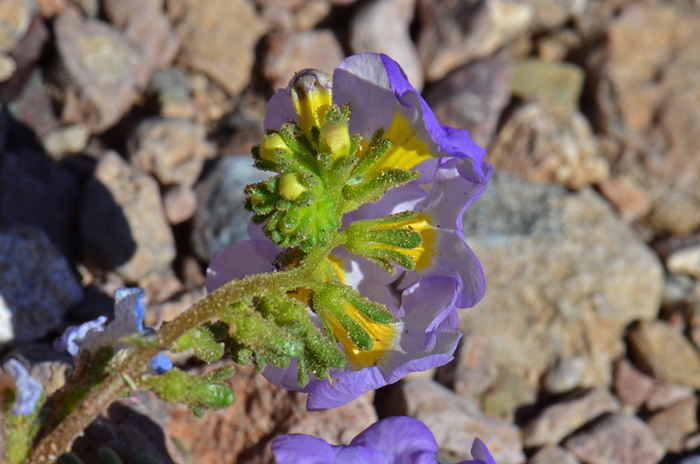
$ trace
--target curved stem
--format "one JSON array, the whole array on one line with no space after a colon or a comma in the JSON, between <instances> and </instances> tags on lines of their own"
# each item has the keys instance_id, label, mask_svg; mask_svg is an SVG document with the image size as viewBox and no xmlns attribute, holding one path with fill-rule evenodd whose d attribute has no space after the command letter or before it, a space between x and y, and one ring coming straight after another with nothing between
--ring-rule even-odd
<instances>
[{"instance_id":1,"label":"curved stem","mask_svg":"<svg viewBox=\"0 0 700 464\"><path fill-rule=\"evenodd\" d=\"M125 377L136 378L142 373L148 364L163 348L169 346L187 331L211 320L231 303L255 296L260 296L268 293L289 290L299 287L309 278L318 263L331 249L326 248L324 253L312 253L302 266L288 271L252 275L227 283L202 299L177 318L163 325L156 337L160 347L146 347L136 348L131 356L121 364L94 390L87 395L78 408L73 411L45 437L39 443L32 451L26 464L44 464L53 463L62 453L70 451L72 444L92 421L114 401L125 394L129 390Z\"/></svg>"}]
</instances>

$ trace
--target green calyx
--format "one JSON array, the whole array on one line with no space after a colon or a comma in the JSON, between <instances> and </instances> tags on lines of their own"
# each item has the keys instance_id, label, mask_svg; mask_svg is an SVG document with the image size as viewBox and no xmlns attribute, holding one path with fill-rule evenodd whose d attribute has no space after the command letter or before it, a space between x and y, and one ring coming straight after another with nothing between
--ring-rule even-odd
<instances>
[{"instance_id":1,"label":"green calyx","mask_svg":"<svg viewBox=\"0 0 700 464\"><path fill-rule=\"evenodd\" d=\"M423 241L421 234L410 226L418 214L412 211L408 211L376 219L361 221L356 221L345 230L345 239L344 246L352 253L370 260L381 266L391 275L396 275L395 263L409 270L415 270L415 260L421 248Z\"/></svg>"},{"instance_id":2,"label":"green calyx","mask_svg":"<svg viewBox=\"0 0 700 464\"><path fill-rule=\"evenodd\" d=\"M372 337L367 331L367 322L379 324L390 324L394 322L393 315L385 306L365 298L352 288L344 284L335 282L327 282L314 298L314 311L318 314L327 333L334 333L332 327L330 319L335 319L343 328L355 345L365 350L372 349L374 344Z\"/></svg>"},{"instance_id":3,"label":"green calyx","mask_svg":"<svg viewBox=\"0 0 700 464\"><path fill-rule=\"evenodd\" d=\"M201 375L193 375L174 368L160 375L142 375L139 381L140 385L153 391L162 399L169 402L179 402L187 404L197 416L201 416L203 409L218 410L230 406L235 400L233 391L226 381L235 370L231 367L221 367L207 374Z\"/></svg>"},{"instance_id":4,"label":"green calyx","mask_svg":"<svg viewBox=\"0 0 700 464\"><path fill-rule=\"evenodd\" d=\"M357 208L366 203L379 200L387 190L409 182L419 177L419 172L402 169L387 169L378 174L367 175L368 169L381 159L391 146L391 142L383 137L384 130L378 130L366 147L362 147L362 136L349 134L350 108L348 104L341 108L332 104L325 113L324 121L318 126L313 124L306 132L294 123L286 123L278 130L269 130L262 143L252 150L256 168L280 174L265 181L249 185L246 189L247 199L244 207L254 213L252 220L254 224L265 224L263 229L266 236L276 244L283 247L299 246L304 251L327 244L329 236L336 233L342 222L342 215Z\"/></svg>"}]
</instances>

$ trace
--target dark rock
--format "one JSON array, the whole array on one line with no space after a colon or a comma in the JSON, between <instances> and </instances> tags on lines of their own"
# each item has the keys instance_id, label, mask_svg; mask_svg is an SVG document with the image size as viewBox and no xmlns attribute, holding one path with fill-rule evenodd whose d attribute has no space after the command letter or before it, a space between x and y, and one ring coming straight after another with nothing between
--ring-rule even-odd
<instances>
[{"instance_id":1,"label":"dark rock","mask_svg":"<svg viewBox=\"0 0 700 464\"><path fill-rule=\"evenodd\" d=\"M638 407L642 405L652 393L654 387L654 383L653 379L644 374L634 367L634 365L626 359L622 358L615 363L614 376L614 391L623 404Z\"/></svg>"},{"instance_id":2,"label":"dark rock","mask_svg":"<svg viewBox=\"0 0 700 464\"><path fill-rule=\"evenodd\" d=\"M60 326L67 311L83 299L82 289L71 270L65 257L51 244L47 235L39 229L21 226L3 226L0 231L0 344L24 342L38 339Z\"/></svg>"}]
</instances>

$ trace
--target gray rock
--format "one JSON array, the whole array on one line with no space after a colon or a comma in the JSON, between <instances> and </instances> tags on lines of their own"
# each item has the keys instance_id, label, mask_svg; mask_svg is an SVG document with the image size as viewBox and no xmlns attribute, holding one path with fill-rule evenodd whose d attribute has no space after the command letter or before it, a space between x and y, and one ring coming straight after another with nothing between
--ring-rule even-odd
<instances>
[{"instance_id":1,"label":"gray rock","mask_svg":"<svg viewBox=\"0 0 700 464\"><path fill-rule=\"evenodd\" d=\"M98 163L93 177L86 185L81 206L80 227L83 260L88 267L97 271L116 270L126 282L135 282L149 273L169 266L176 254L173 234L166 220L157 182L151 176L136 172L115 152L107 152Z\"/></svg>"},{"instance_id":2,"label":"gray rock","mask_svg":"<svg viewBox=\"0 0 700 464\"><path fill-rule=\"evenodd\" d=\"M470 64L455 71L431 87L425 97L441 124L462 129L469 130L471 138L484 147L488 147L494 135L502 112L510 100L510 84L512 73L512 67L502 54Z\"/></svg>"},{"instance_id":3,"label":"gray rock","mask_svg":"<svg viewBox=\"0 0 700 464\"><path fill-rule=\"evenodd\" d=\"M629 333L627 339L629 344L630 354L634 362L653 377L660 380L687 385L700 390L700 357L691 342L681 333L666 322L660 321L642 322Z\"/></svg>"},{"instance_id":4,"label":"gray rock","mask_svg":"<svg viewBox=\"0 0 700 464\"><path fill-rule=\"evenodd\" d=\"M516 109L500 130L489 153L489 161L495 166L520 175L533 182L557 183L575 190L597 183L608 177L610 169L607 160L601 156L589 122L583 114L576 112L569 114L561 114L535 103L529 103Z\"/></svg>"},{"instance_id":5,"label":"gray rock","mask_svg":"<svg viewBox=\"0 0 700 464\"><path fill-rule=\"evenodd\" d=\"M246 230L252 214L245 210L243 206L246 197L243 191L246 185L264 180L270 175L256 169L252 166L252 159L248 156L233 156L223 158L201 184L197 188L197 194L199 207L195 213L193 226L192 239L193 248L198 257L208 263L219 253L231 245L248 237Z\"/></svg>"},{"instance_id":6,"label":"gray rock","mask_svg":"<svg viewBox=\"0 0 700 464\"><path fill-rule=\"evenodd\" d=\"M697 246L690 247L676 251L669 256L666 262L668 270L675 273L688 274L700 280L700 245Z\"/></svg>"},{"instance_id":7,"label":"gray rock","mask_svg":"<svg viewBox=\"0 0 700 464\"><path fill-rule=\"evenodd\" d=\"M41 338L50 331L59 328L67 311L82 300L83 292L65 257L51 244L47 235L39 229L21 226L5 226L0 229L0 309L0 344L27 342Z\"/></svg>"},{"instance_id":8,"label":"gray rock","mask_svg":"<svg viewBox=\"0 0 700 464\"><path fill-rule=\"evenodd\" d=\"M131 107L135 99L138 80L136 76L140 58L137 50L121 33L106 23L90 19L83 19L75 9L67 8L56 18L54 30L61 64L68 78L66 85L73 88L79 97L79 105L84 117L86 125L94 132L101 132L115 124Z\"/></svg>"},{"instance_id":9,"label":"gray rock","mask_svg":"<svg viewBox=\"0 0 700 464\"><path fill-rule=\"evenodd\" d=\"M657 464L665 454L664 449L658 442L646 424L636 417L619 414L611 414L565 440L564 447L576 455L580 460L589 464Z\"/></svg>"},{"instance_id":10,"label":"gray rock","mask_svg":"<svg viewBox=\"0 0 700 464\"><path fill-rule=\"evenodd\" d=\"M2 53L0 53L0 83L6 82L17 70L17 66L16 62L12 57Z\"/></svg>"},{"instance_id":11,"label":"gray rock","mask_svg":"<svg viewBox=\"0 0 700 464\"><path fill-rule=\"evenodd\" d=\"M354 53L372 52L377 53L384 53L396 60L404 70L410 82L418 91L422 90L424 83L422 64L410 35L410 26L414 16L416 0L373 0L362 7L356 12L350 23L349 39L350 47Z\"/></svg>"},{"instance_id":12,"label":"gray rock","mask_svg":"<svg viewBox=\"0 0 700 464\"><path fill-rule=\"evenodd\" d=\"M330 29L322 29L298 33L284 33L271 35L268 40L268 45L263 63L263 72L266 78L272 85L274 89L285 88L296 72L306 68L315 68L332 75L334 69L345 57L342 47Z\"/></svg>"},{"instance_id":13,"label":"gray rock","mask_svg":"<svg viewBox=\"0 0 700 464\"><path fill-rule=\"evenodd\" d=\"M182 47L178 58L180 62L195 70L205 73L233 95L237 94L248 85L255 59L255 45L268 28L257 14L251 0L210 0L203 2L196 0L177 0L167 2L168 17L181 19L175 30L181 38Z\"/></svg>"},{"instance_id":14,"label":"gray rock","mask_svg":"<svg viewBox=\"0 0 700 464\"><path fill-rule=\"evenodd\" d=\"M605 413L620 411L620 402L606 389L594 389L581 396L562 401L549 406L526 426L524 430L523 443L525 447L533 447L556 444L572 432Z\"/></svg>"},{"instance_id":15,"label":"gray rock","mask_svg":"<svg viewBox=\"0 0 700 464\"><path fill-rule=\"evenodd\" d=\"M464 236L484 266L488 290L484 298L475 308L460 311L460 328L485 335L490 341L495 363L520 373L525 379L538 378L561 356L576 356L585 360L586 366L580 382L581 386L608 386L611 379L612 361L622 354L621 334L632 320L656 318L664 285L662 267L656 255L617 218L606 203L595 192L586 189L574 194L559 186L535 185L496 171L484 193L469 209L464 219Z\"/></svg>"},{"instance_id":16,"label":"gray rock","mask_svg":"<svg viewBox=\"0 0 700 464\"><path fill-rule=\"evenodd\" d=\"M51 155L54 159L59 160L66 155L75 154L79 153L85 149L89 140L90 135L86 127L81 124L76 124L55 129L47 133L41 140L43 146L47 153Z\"/></svg>"},{"instance_id":17,"label":"gray rock","mask_svg":"<svg viewBox=\"0 0 700 464\"><path fill-rule=\"evenodd\" d=\"M534 10L531 5L503 0L470 0L466 1L458 0L441 1L437 0L418 0L418 15L421 23L417 39L418 52L426 74L426 80L431 81L440 79L453 70L473 60L487 57L500 47L525 32L531 24Z\"/></svg>"},{"instance_id":18,"label":"gray rock","mask_svg":"<svg viewBox=\"0 0 700 464\"><path fill-rule=\"evenodd\" d=\"M16 118L31 128L38 137L41 137L53 129L59 127L59 122L54 112L49 86L46 83L40 70L36 70L31 75L20 92L16 95L12 102L7 105L7 110Z\"/></svg>"},{"instance_id":19,"label":"gray rock","mask_svg":"<svg viewBox=\"0 0 700 464\"><path fill-rule=\"evenodd\" d=\"M525 462L518 430L515 426L492 418L486 415L472 402L457 395L434 381L419 379L412 379L401 384L401 396L405 406L404 414L424 422L433 433L439 445L439 454L453 461L459 461L471 458L470 448L474 438L478 437L486 443L496 462L500 464L517 464Z\"/></svg>"},{"instance_id":20,"label":"gray rock","mask_svg":"<svg viewBox=\"0 0 700 464\"><path fill-rule=\"evenodd\" d=\"M546 446L541 449L527 461L527 464L579 464L580 462L568 451L558 446Z\"/></svg>"},{"instance_id":21,"label":"gray rock","mask_svg":"<svg viewBox=\"0 0 700 464\"><path fill-rule=\"evenodd\" d=\"M139 67L135 71L139 87L145 87L154 71L165 68L171 64L175 57L179 48L179 40L163 10L164 0L104 0L103 7L106 15L112 24L123 31L125 36L135 47L140 57Z\"/></svg>"},{"instance_id":22,"label":"gray rock","mask_svg":"<svg viewBox=\"0 0 700 464\"><path fill-rule=\"evenodd\" d=\"M698 431L697 412L698 402L696 398L692 397L677 403L669 408L654 414L647 420L647 424L652 431L659 442L668 452L677 453L684 451L685 445L685 438L692 433Z\"/></svg>"},{"instance_id":23,"label":"gray rock","mask_svg":"<svg viewBox=\"0 0 700 464\"><path fill-rule=\"evenodd\" d=\"M214 146L206 140L206 130L202 124L180 119L149 118L140 123L136 130L129 138L127 145L130 159L135 168L142 172L153 174L163 185L182 184L190 186L194 184L200 175L204 162L215 154Z\"/></svg>"}]
</instances>

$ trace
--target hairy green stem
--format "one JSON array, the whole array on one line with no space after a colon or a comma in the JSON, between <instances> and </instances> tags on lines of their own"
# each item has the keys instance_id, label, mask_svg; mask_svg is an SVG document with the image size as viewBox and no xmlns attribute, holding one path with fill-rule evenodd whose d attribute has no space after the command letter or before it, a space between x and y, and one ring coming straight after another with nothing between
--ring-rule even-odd
<instances>
[{"instance_id":1,"label":"hairy green stem","mask_svg":"<svg viewBox=\"0 0 700 464\"><path fill-rule=\"evenodd\" d=\"M138 378L148 364L163 348L169 346L186 332L213 319L232 303L255 296L261 296L269 293L290 290L301 286L309 279L320 262L333 247L329 246L321 250L314 250L304 261L300 267L286 271L252 275L227 283L198 302L177 318L163 325L156 337L160 347L146 347L136 348L132 354L114 370L100 386L88 394L77 409L72 412L45 437L32 452L25 464L44 464L53 463L62 453L70 451L72 444L89 424L113 402L124 395L128 390L127 378Z\"/></svg>"}]
</instances>

